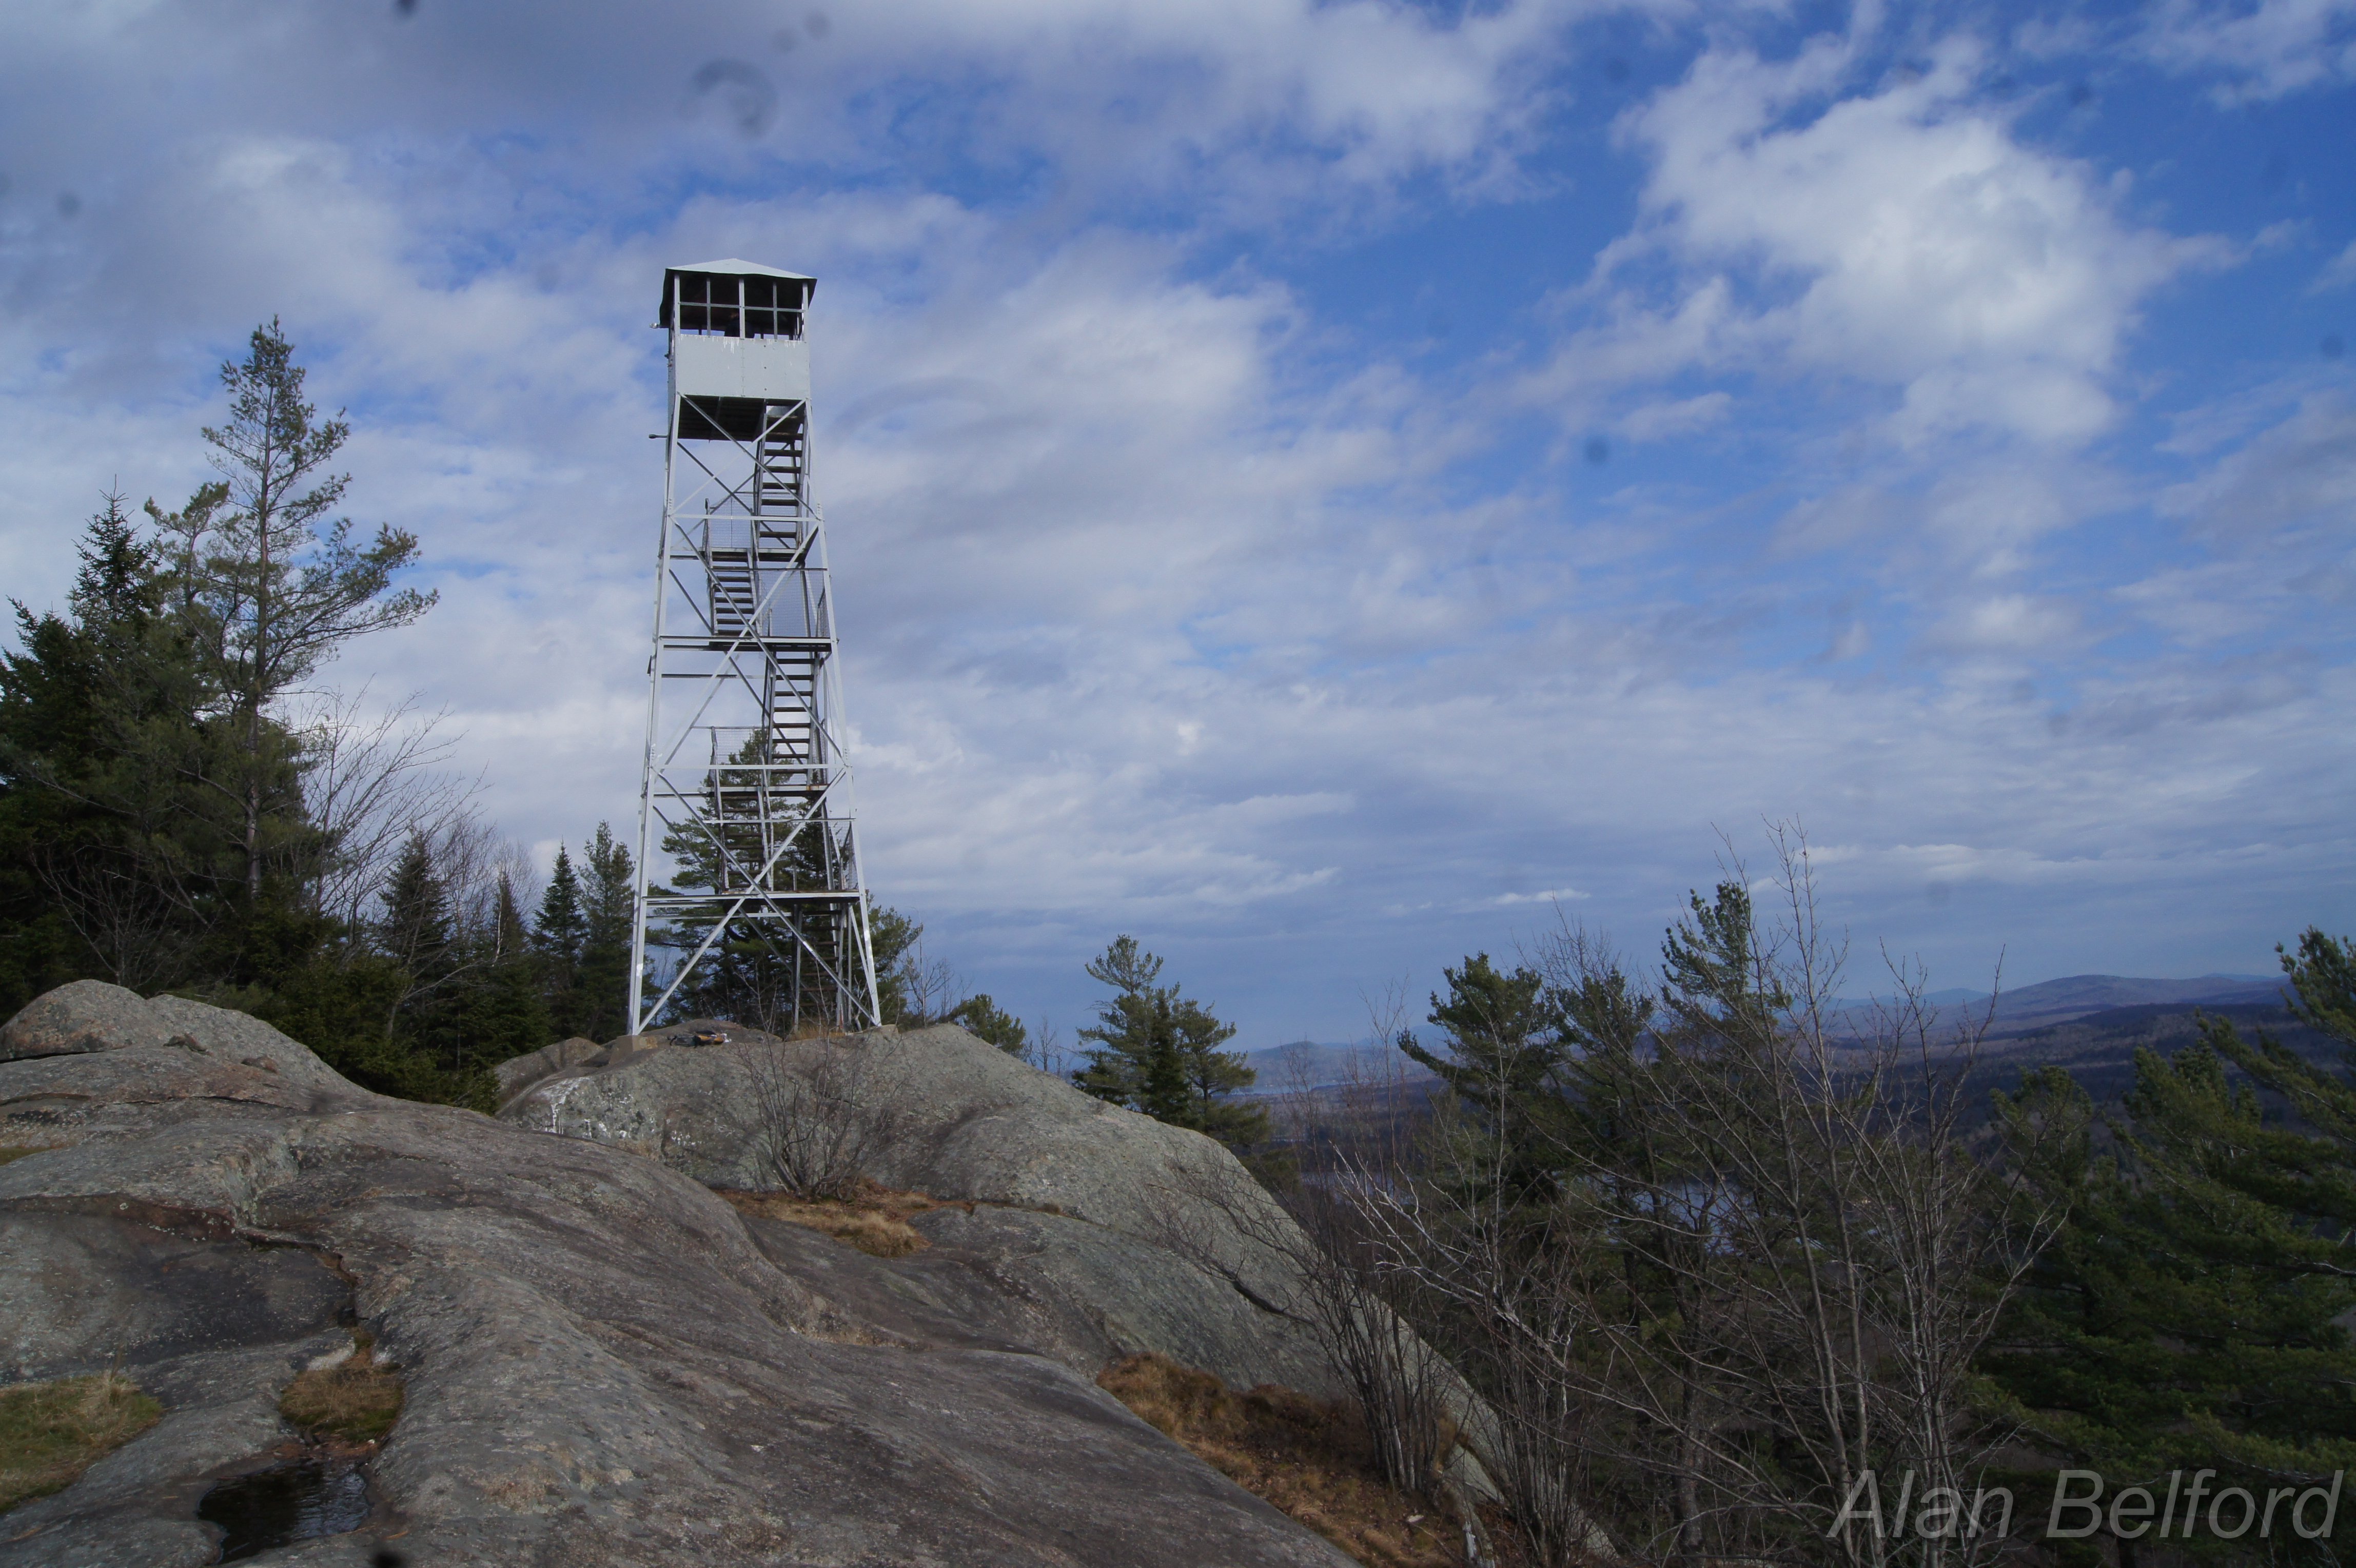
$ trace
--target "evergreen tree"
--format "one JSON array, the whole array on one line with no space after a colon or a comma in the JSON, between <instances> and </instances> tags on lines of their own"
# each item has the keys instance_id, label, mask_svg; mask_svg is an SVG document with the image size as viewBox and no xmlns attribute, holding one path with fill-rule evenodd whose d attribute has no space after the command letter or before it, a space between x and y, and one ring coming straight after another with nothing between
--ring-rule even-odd
<instances>
[{"instance_id":1,"label":"evergreen tree","mask_svg":"<svg viewBox=\"0 0 2356 1568\"><path fill-rule=\"evenodd\" d=\"M882 1023L905 1026L916 1022L910 1015L916 1004L912 982L919 978L911 972L925 927L912 917L889 907L870 906L870 943Z\"/></svg>"},{"instance_id":2,"label":"evergreen tree","mask_svg":"<svg viewBox=\"0 0 2356 1568\"><path fill-rule=\"evenodd\" d=\"M1482 1147L1459 1146L1447 1166L1478 1174L1484 1203L1502 1192L1509 1208L1548 1201L1559 1193L1565 1165L1590 1173L1619 1169L1645 1183L1661 1179L1663 1157L1650 1101L1663 1090L1642 1049L1651 1038L1657 1006L1614 965L1570 978L1558 990L1527 964L1501 972L1483 952L1443 971L1447 993L1431 993L1429 1020L1441 1031L1442 1052L1426 1047L1409 1032L1396 1043L1453 1091L1457 1111L1444 1135ZM1672 949L1700 935L1690 926L1666 939Z\"/></svg>"},{"instance_id":3,"label":"evergreen tree","mask_svg":"<svg viewBox=\"0 0 2356 1568\"><path fill-rule=\"evenodd\" d=\"M432 846L423 834L412 834L380 897L384 908L376 931L380 949L405 978L402 992L383 1023L387 1039L407 1049L421 1052L455 1070L461 1067L461 1034L452 992L463 968L444 883L434 863Z\"/></svg>"},{"instance_id":4,"label":"evergreen tree","mask_svg":"<svg viewBox=\"0 0 2356 1568\"><path fill-rule=\"evenodd\" d=\"M80 545L82 562L65 617L36 614L16 603L20 652L0 655L0 980L19 1003L49 985L89 973L142 989L197 980L209 968L235 967L244 929L234 900L233 810L201 783L224 751L198 666L166 611L169 585L154 549L139 539L117 496L110 495ZM299 812L290 771L274 779L273 809Z\"/></svg>"},{"instance_id":5,"label":"evergreen tree","mask_svg":"<svg viewBox=\"0 0 2356 1568\"><path fill-rule=\"evenodd\" d=\"M551 1013L542 993L539 962L509 877L503 871L498 879L491 928L485 935L489 950L463 992L461 1026L465 1038L463 1062L477 1067L489 1067L547 1044L554 1036Z\"/></svg>"},{"instance_id":6,"label":"evergreen tree","mask_svg":"<svg viewBox=\"0 0 2356 1568\"><path fill-rule=\"evenodd\" d=\"M1230 1098L1256 1081L1256 1072L1239 1054L1218 1049L1236 1031L1175 986L1157 984L1163 960L1142 950L1134 938L1122 934L1086 968L1090 976L1115 992L1099 1005L1097 1024L1078 1031L1081 1038L1098 1043L1072 1080L1085 1091L1172 1123L1208 1133L1237 1148L1265 1142L1270 1126L1266 1110Z\"/></svg>"},{"instance_id":7,"label":"evergreen tree","mask_svg":"<svg viewBox=\"0 0 2356 1568\"><path fill-rule=\"evenodd\" d=\"M552 1027L563 1037L584 1036L589 1025L581 997L580 969L587 940L588 921L579 880L567 849L561 843L550 882L544 892L532 939L541 957L542 987Z\"/></svg>"},{"instance_id":8,"label":"evergreen tree","mask_svg":"<svg viewBox=\"0 0 2356 1568\"><path fill-rule=\"evenodd\" d=\"M823 964L774 920L734 919L713 940L669 1006L671 1014L733 1017L775 1033L788 1034L809 1022L830 1027L840 1015L862 1016L870 999L862 992L849 1007L842 1006L838 974L848 977L852 966L849 951L837 952L836 907L797 915L809 947L832 958ZM841 851L828 822L816 819L804 821L775 860L752 824L684 827L667 832L660 846L676 864L675 882L691 890L742 886L748 868L768 865L767 886L781 893L840 886L828 861ZM922 928L886 910L870 918L877 994L884 1022L915 1023L914 974L902 960ZM677 915L659 940L682 957L695 950L727 913L727 904L715 898L703 908ZM753 789L760 776L723 767L717 782L723 790ZM755 735L730 758L733 763L755 764L766 753L766 736Z\"/></svg>"},{"instance_id":9,"label":"evergreen tree","mask_svg":"<svg viewBox=\"0 0 2356 1568\"><path fill-rule=\"evenodd\" d=\"M365 548L354 541L349 520L326 521L345 493L349 478L324 471L350 433L340 418L322 422L302 394L305 374L276 320L253 331L245 360L223 363L220 375L231 402L227 423L202 430L224 480L203 487L177 514L147 506L168 542L179 616L191 645L203 658L236 748L235 769L210 781L237 800L241 812L241 843L247 900L259 905L271 857L285 850L269 832L274 782L292 760L284 733L268 720L273 703L355 637L413 621L434 603L434 595L393 587L393 577L417 559L414 535L382 526Z\"/></svg>"},{"instance_id":10,"label":"evergreen tree","mask_svg":"<svg viewBox=\"0 0 2356 1568\"><path fill-rule=\"evenodd\" d=\"M1022 1021L999 1007L987 993L969 998L949 1012L947 1018L1012 1056L1023 1057L1030 1044L1028 1032Z\"/></svg>"},{"instance_id":11,"label":"evergreen tree","mask_svg":"<svg viewBox=\"0 0 2356 1568\"><path fill-rule=\"evenodd\" d=\"M594 1039L609 1039L626 1033L631 1025L626 1015L635 889L634 865L627 847L617 839L607 823L600 822L584 851L586 875L582 886L583 935L579 962L580 1032Z\"/></svg>"},{"instance_id":12,"label":"evergreen tree","mask_svg":"<svg viewBox=\"0 0 2356 1568\"><path fill-rule=\"evenodd\" d=\"M1442 970L1448 994L1431 993L1429 1021L1442 1030L1445 1055L1424 1047L1410 1031L1396 1042L1404 1054L1439 1077L1454 1092L1469 1123L1461 1132L1490 1140L1496 1152L1491 1158L1461 1163L1497 1176L1526 1197L1552 1191L1554 1155L1546 1145L1560 1100L1556 1075L1565 1058L1558 1017L1541 975L1525 965L1506 973L1496 969L1486 953L1475 953L1456 968Z\"/></svg>"},{"instance_id":13,"label":"evergreen tree","mask_svg":"<svg viewBox=\"0 0 2356 1568\"><path fill-rule=\"evenodd\" d=\"M2201 1040L2169 1057L2139 1050L2135 1082L2116 1120L2105 1124L2082 1089L2058 1068L2028 1075L2019 1094L1998 1097L1999 1118L2019 1144L2038 1122L2078 1129L2037 1172L2047 1190L2073 1203L2069 1224L2039 1258L1984 1368L2040 1447L2121 1485L2167 1485L2170 1471L2217 1470L2214 1491L2239 1485L2261 1498L2279 1486L2329 1484L2332 1472L2356 1466L2356 1347L2347 1326L2356 1290L2356 1082L2297 1058L2267 1036L2250 1046L2225 1019L2208 1019ZM2356 994L2345 946L2311 929L2286 960L2300 1017L2356 1049ZM2302 1126L2266 1114L2254 1084L2233 1080L2229 1065L2287 1098ZM2267 1544L2284 1556L2315 1552L2280 1529ZM2231 1552L2203 1531L2178 1550ZM2134 1558L2134 1542L2115 1541L2121 1562Z\"/></svg>"}]
</instances>

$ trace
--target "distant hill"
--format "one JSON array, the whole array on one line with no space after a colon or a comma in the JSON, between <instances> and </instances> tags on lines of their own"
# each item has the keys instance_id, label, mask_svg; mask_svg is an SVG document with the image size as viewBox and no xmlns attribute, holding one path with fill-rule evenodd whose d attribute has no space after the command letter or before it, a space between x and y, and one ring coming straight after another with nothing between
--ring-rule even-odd
<instances>
[{"instance_id":1,"label":"distant hill","mask_svg":"<svg viewBox=\"0 0 2356 1568\"><path fill-rule=\"evenodd\" d=\"M1367 1043L1329 1043L1302 1040L1246 1052L1247 1061L1259 1075L1249 1093L1255 1096L1280 1094L1301 1089L1321 1090L1382 1079L1399 1074L1417 1081L1431 1076L1393 1047Z\"/></svg>"},{"instance_id":2,"label":"distant hill","mask_svg":"<svg viewBox=\"0 0 2356 1568\"><path fill-rule=\"evenodd\" d=\"M2286 981L2277 976L2212 975L2186 980L2146 979L2102 975L2080 975L2046 982L2002 993L1996 1005L1995 1026L1999 1031L2019 1031L2063 1023L2094 1014L2123 1008L2256 1005L2279 1007Z\"/></svg>"},{"instance_id":3,"label":"distant hill","mask_svg":"<svg viewBox=\"0 0 2356 1568\"><path fill-rule=\"evenodd\" d=\"M2095 975L2070 976L2007 992L1998 998L1970 1078L1972 1099L1983 1101L1988 1090L2014 1087L2025 1069L2051 1064L2066 1068L2097 1101L2114 1101L2133 1085L2135 1053L2145 1047L2169 1054L2198 1039L2200 1015L2229 1019L2247 1040L2265 1031L2311 1061L2332 1068L2343 1066L2337 1042L2300 1023L2286 1006L2286 977L2217 974L2180 980ZM1987 993L1943 992L1925 997L1939 1006L1945 1026L1977 1022L1988 1006ZM1846 1010L1861 1029L1871 1004L1850 1004Z\"/></svg>"},{"instance_id":4,"label":"distant hill","mask_svg":"<svg viewBox=\"0 0 2356 1568\"><path fill-rule=\"evenodd\" d=\"M1991 1036L2008 1036L2120 1008L2267 1005L2279 1006L2286 981L2282 976L2215 974L2188 979L2159 979L2089 974L2060 978L2003 992L1997 1001L1991 1024ZM1927 993L1924 1000L1940 1009L1944 1021L1953 1024L1976 1018L1987 1005L1988 993L1955 987ZM1871 1000L1843 1000L1841 1011L1862 1022L1877 1005Z\"/></svg>"}]
</instances>

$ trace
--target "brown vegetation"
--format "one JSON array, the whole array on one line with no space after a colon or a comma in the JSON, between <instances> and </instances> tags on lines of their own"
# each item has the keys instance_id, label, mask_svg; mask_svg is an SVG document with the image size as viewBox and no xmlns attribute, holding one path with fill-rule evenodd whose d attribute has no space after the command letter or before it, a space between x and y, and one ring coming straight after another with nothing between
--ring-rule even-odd
<instances>
[{"instance_id":1,"label":"brown vegetation","mask_svg":"<svg viewBox=\"0 0 2356 1568\"><path fill-rule=\"evenodd\" d=\"M0 1512L27 1499L60 1490L80 1477L91 1464L159 1420L163 1408L119 1373L108 1373L0 1390Z\"/></svg>"},{"instance_id":2,"label":"brown vegetation","mask_svg":"<svg viewBox=\"0 0 2356 1568\"><path fill-rule=\"evenodd\" d=\"M47 1145L22 1146L18 1145L0 1145L0 1166L46 1150Z\"/></svg>"},{"instance_id":3,"label":"brown vegetation","mask_svg":"<svg viewBox=\"0 0 2356 1568\"><path fill-rule=\"evenodd\" d=\"M843 1198L805 1198L775 1192L724 1191L720 1194L741 1211L813 1229L879 1258L897 1258L923 1249L930 1243L907 1221L909 1216L942 1206L922 1193L897 1191L863 1179L857 1190Z\"/></svg>"},{"instance_id":4,"label":"brown vegetation","mask_svg":"<svg viewBox=\"0 0 2356 1568\"><path fill-rule=\"evenodd\" d=\"M1097 1381L1139 1415L1247 1489L1324 1537L1368 1568L1455 1568L1463 1563L1460 1527L1451 1518L1381 1484L1375 1445L1352 1411L1273 1384L1237 1394L1215 1377L1150 1353L1127 1358L1100 1374Z\"/></svg>"},{"instance_id":5,"label":"brown vegetation","mask_svg":"<svg viewBox=\"0 0 2356 1568\"><path fill-rule=\"evenodd\" d=\"M304 1371L290 1383L280 1398L281 1414L311 1435L356 1443L374 1443L389 1433L402 1410L404 1392L399 1367L376 1359L372 1337L363 1331L354 1334L354 1348L349 1358L330 1367Z\"/></svg>"}]
</instances>

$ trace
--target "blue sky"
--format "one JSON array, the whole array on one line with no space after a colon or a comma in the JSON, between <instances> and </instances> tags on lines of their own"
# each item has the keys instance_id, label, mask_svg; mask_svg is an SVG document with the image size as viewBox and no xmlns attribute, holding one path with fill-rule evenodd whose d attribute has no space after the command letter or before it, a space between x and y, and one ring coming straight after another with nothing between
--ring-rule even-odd
<instances>
[{"instance_id":1,"label":"blue sky","mask_svg":"<svg viewBox=\"0 0 2356 1568\"><path fill-rule=\"evenodd\" d=\"M442 607L335 666L338 684L442 710L487 813L536 856L635 810L662 339L646 327L664 263L734 254L815 273L819 489L832 527L871 880L978 989L1070 1029L1088 1001L1082 960L1132 931L1261 1043L1362 1032L1361 994L1574 918L1645 952L1685 896L1782 819L1805 824L1837 926L1929 964L1934 986L2105 972L2255 972L2303 925L2356 925L2350 811L2356 553L2356 5L2327 0L2136 6L1236 4L416 4L19 6L0 27L2 572L13 595L54 603L102 488L172 500L199 480L216 365L262 317L282 315L325 402L351 410L354 516L417 531Z\"/></svg>"}]
</instances>

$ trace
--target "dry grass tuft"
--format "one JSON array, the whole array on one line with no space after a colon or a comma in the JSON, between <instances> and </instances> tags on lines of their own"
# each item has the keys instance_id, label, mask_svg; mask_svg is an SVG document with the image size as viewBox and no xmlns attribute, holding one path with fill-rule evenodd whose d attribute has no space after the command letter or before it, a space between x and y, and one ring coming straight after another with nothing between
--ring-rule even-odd
<instances>
[{"instance_id":1,"label":"dry grass tuft","mask_svg":"<svg viewBox=\"0 0 2356 1568\"><path fill-rule=\"evenodd\" d=\"M889 1259L905 1256L930 1245L908 1221L909 1216L943 1206L925 1194L894 1190L866 1180L858 1194L845 1200L803 1199L778 1193L723 1191L720 1195L743 1212L804 1226L837 1239L872 1255Z\"/></svg>"},{"instance_id":2,"label":"dry grass tuft","mask_svg":"<svg viewBox=\"0 0 2356 1568\"><path fill-rule=\"evenodd\" d=\"M1323 1536L1368 1568L1454 1568L1462 1563L1461 1530L1445 1511L1402 1496L1380 1484L1365 1427L1348 1409L1271 1384L1238 1394L1210 1375L1150 1352L1126 1359L1102 1373L1097 1381L1139 1415L1254 1494Z\"/></svg>"},{"instance_id":3,"label":"dry grass tuft","mask_svg":"<svg viewBox=\"0 0 2356 1568\"><path fill-rule=\"evenodd\" d=\"M278 1405L283 1416L309 1434L357 1443L371 1443L383 1437L397 1421L405 1399L399 1367L376 1359L372 1337L361 1330L354 1334L354 1350L348 1359L333 1366L303 1372L283 1392Z\"/></svg>"},{"instance_id":4,"label":"dry grass tuft","mask_svg":"<svg viewBox=\"0 0 2356 1568\"><path fill-rule=\"evenodd\" d=\"M80 1477L91 1464L159 1420L163 1408L119 1373L107 1373L0 1390L0 1512L27 1499L60 1490Z\"/></svg>"}]
</instances>

